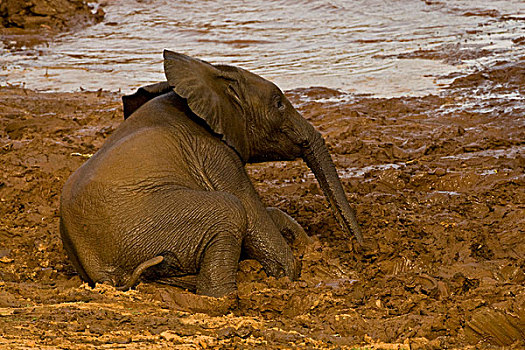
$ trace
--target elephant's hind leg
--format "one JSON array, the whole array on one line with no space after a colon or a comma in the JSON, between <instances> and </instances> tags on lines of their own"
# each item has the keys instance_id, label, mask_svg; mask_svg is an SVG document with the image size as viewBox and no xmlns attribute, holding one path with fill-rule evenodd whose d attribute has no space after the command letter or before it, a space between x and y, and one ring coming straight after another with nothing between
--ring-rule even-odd
<instances>
[{"instance_id":1,"label":"elephant's hind leg","mask_svg":"<svg viewBox=\"0 0 525 350\"><path fill-rule=\"evenodd\" d=\"M247 231L247 222L245 209L241 202L234 196L221 192L217 192L213 196L220 196L221 200L216 202L221 215L217 217L207 217L206 220L212 220L209 227L211 238L204 249L196 282L197 293L215 297L221 297L236 291L236 275L241 252L242 242Z\"/></svg>"},{"instance_id":2,"label":"elephant's hind leg","mask_svg":"<svg viewBox=\"0 0 525 350\"><path fill-rule=\"evenodd\" d=\"M211 242L206 249L197 278L197 293L210 296L220 297L236 291L236 275L238 268L238 262L240 257L242 241L238 238L226 231L217 234L215 239Z\"/></svg>"},{"instance_id":3,"label":"elephant's hind leg","mask_svg":"<svg viewBox=\"0 0 525 350\"><path fill-rule=\"evenodd\" d=\"M147 216L155 216L159 220L154 223L155 229L147 237L154 249L155 256L163 256L164 261L146 271L144 276L147 280L180 286L186 288L196 289L197 293L216 297L220 297L236 291L236 276L242 243L247 231L247 217L245 208L238 198L228 193L216 191L200 191L188 189L162 193L154 200L163 205ZM147 210L154 206L148 205Z\"/></svg>"},{"instance_id":4,"label":"elephant's hind leg","mask_svg":"<svg viewBox=\"0 0 525 350\"><path fill-rule=\"evenodd\" d=\"M64 248L65 249L70 260L73 266L79 274L82 280L89 283L89 285L94 286L94 283L89 276L85 270L78 257L77 252L72 241L71 242L70 234L66 228L63 218L61 216L60 221L59 228Z\"/></svg>"},{"instance_id":5,"label":"elephant's hind leg","mask_svg":"<svg viewBox=\"0 0 525 350\"><path fill-rule=\"evenodd\" d=\"M197 275L188 275L184 276L177 277L175 276L156 279L155 282L168 285L174 286L195 292L197 289Z\"/></svg>"}]
</instances>

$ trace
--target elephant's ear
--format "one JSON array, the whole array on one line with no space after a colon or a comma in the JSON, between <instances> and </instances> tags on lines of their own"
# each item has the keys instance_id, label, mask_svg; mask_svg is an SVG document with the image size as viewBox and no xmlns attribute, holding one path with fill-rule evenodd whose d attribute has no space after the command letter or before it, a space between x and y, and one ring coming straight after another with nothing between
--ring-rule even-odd
<instances>
[{"instance_id":1,"label":"elephant's ear","mask_svg":"<svg viewBox=\"0 0 525 350\"><path fill-rule=\"evenodd\" d=\"M149 85L139 88L134 94L130 95L123 96L122 99L123 103L124 119L126 119L135 111L144 104L150 100L160 95L167 93L171 91L170 85L166 82L157 83Z\"/></svg>"},{"instance_id":2,"label":"elephant's ear","mask_svg":"<svg viewBox=\"0 0 525 350\"><path fill-rule=\"evenodd\" d=\"M186 100L191 111L200 118L231 147L235 149L245 162L249 157L246 121L243 109L244 103L241 98L239 75L235 67L215 66L203 61L181 54L164 50L164 68L167 79L174 92Z\"/></svg>"}]
</instances>

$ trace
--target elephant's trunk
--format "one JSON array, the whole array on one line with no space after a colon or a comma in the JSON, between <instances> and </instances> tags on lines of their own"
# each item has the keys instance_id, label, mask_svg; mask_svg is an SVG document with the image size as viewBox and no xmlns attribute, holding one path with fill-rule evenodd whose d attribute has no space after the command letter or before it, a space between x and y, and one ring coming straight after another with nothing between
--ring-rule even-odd
<instances>
[{"instance_id":1,"label":"elephant's trunk","mask_svg":"<svg viewBox=\"0 0 525 350\"><path fill-rule=\"evenodd\" d=\"M323 192L328 200L333 211L339 223L346 232L350 234L353 233L357 240L359 246L363 246L363 237L359 226L356 220L354 211L349 205L339 178L327 148L323 139L317 131L313 139L309 146L304 153L303 158L306 162L308 166L314 173Z\"/></svg>"}]
</instances>

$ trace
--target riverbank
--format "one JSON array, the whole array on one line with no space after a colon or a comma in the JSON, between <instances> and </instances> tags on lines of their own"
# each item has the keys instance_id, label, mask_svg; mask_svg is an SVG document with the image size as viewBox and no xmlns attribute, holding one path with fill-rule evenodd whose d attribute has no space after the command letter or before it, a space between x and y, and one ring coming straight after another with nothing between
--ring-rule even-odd
<instances>
[{"instance_id":1,"label":"riverbank","mask_svg":"<svg viewBox=\"0 0 525 350\"><path fill-rule=\"evenodd\" d=\"M502 63L457 79L440 95L385 99L349 94L324 88L299 89L287 92L292 102L323 133L365 234L380 243L377 254L362 260L353 256L311 173L302 162L270 163L247 166L265 204L283 209L298 220L315 242L302 253L303 271L299 281L269 279L256 261L242 261L239 273L239 307L229 310L220 302L161 285L140 284L136 291L122 292L103 286L92 289L81 283L67 259L58 234L58 210L60 191L67 177L93 153L123 120L119 94L106 92L44 93L18 88L0 88L0 293L0 347L137 348L248 346L255 348L352 348L360 346L394 349L427 349L506 346L517 349L525 346L525 261L523 256L525 217L525 133L523 116L525 112L525 60Z\"/></svg>"},{"instance_id":2,"label":"riverbank","mask_svg":"<svg viewBox=\"0 0 525 350\"><path fill-rule=\"evenodd\" d=\"M14 47L28 47L47 42L60 32L76 30L91 24L97 23L102 21L105 14L102 8L98 6L95 1L75 0L3 0L0 6L0 37L7 49Z\"/></svg>"},{"instance_id":3,"label":"riverbank","mask_svg":"<svg viewBox=\"0 0 525 350\"><path fill-rule=\"evenodd\" d=\"M173 2L168 0L142 1L141 0L98 1L106 13L103 22L55 37L45 45L13 47L8 40L2 51L0 86L19 85L39 91L65 92L100 89L129 93L139 87L164 78L161 53L164 48L215 63L232 64L261 75L287 90L300 87L323 86L355 93L368 93L377 97L420 96L439 93L439 87L449 85L451 73L464 74L477 68L490 66L498 61L512 61L525 54L523 23L525 16L525 3L520 0L490 1L477 0L435 1L408 0L402 1L362 0L326 4L323 0L275 2L271 7L264 1L245 2L237 0L205 1L196 6L192 1Z\"/></svg>"}]
</instances>

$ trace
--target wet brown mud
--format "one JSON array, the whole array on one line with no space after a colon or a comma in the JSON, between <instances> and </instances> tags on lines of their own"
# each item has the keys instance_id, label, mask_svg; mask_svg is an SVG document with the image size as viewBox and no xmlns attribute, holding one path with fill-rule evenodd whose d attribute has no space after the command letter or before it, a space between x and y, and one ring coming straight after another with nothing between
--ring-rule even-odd
<instances>
[{"instance_id":1,"label":"wet brown mud","mask_svg":"<svg viewBox=\"0 0 525 350\"><path fill-rule=\"evenodd\" d=\"M104 12L101 7L95 11L86 0L3 0L0 4L0 37L7 48L25 46L31 46L44 43L60 32L68 30L78 29L84 26L102 21L104 17ZM96 1L90 1L91 5Z\"/></svg>"},{"instance_id":2,"label":"wet brown mud","mask_svg":"<svg viewBox=\"0 0 525 350\"><path fill-rule=\"evenodd\" d=\"M216 347L259 348L353 348L361 346L390 349L488 348L506 346L517 349L525 346L525 176L525 144L524 111L525 61L508 62L459 78L439 96L412 97L385 99L343 94L323 87L288 91L289 98L324 135L365 236L378 241L377 253L364 257L353 254L349 238L339 228L312 174L301 161L250 165L249 171L265 203L286 210L303 226L314 241L309 247L294 249L302 258L302 276L296 281L269 279L256 261L242 261L238 275L239 300L217 300L154 284L140 284L135 291L121 292L103 285L92 289L81 283L67 259L58 234L58 208L60 192L66 178L88 157L123 120L119 95L102 91L75 93L41 93L15 88L0 88L0 335L0 347L99 348L212 348Z\"/></svg>"}]
</instances>

